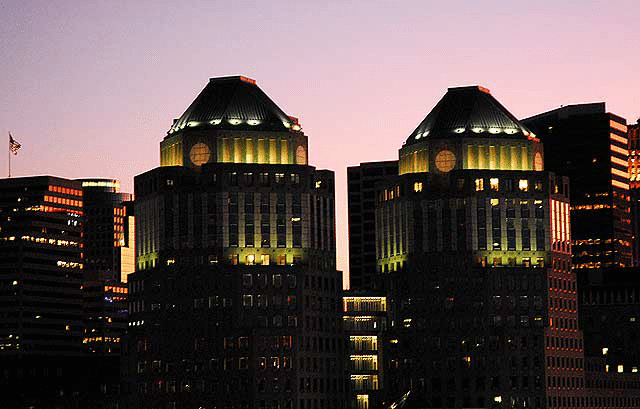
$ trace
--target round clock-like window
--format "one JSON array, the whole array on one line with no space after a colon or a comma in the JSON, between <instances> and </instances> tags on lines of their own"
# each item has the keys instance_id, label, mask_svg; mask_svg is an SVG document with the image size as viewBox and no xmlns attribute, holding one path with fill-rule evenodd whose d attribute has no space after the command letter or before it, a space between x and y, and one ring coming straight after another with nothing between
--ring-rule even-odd
<instances>
[{"instance_id":1,"label":"round clock-like window","mask_svg":"<svg viewBox=\"0 0 640 409\"><path fill-rule=\"evenodd\" d=\"M540 152L536 152L534 156L534 170L537 171L542 171L543 169L543 161L542 156Z\"/></svg>"},{"instance_id":2,"label":"round clock-like window","mask_svg":"<svg viewBox=\"0 0 640 409\"><path fill-rule=\"evenodd\" d=\"M193 145L190 151L190 158L193 164L197 166L200 166L205 163L209 161L211 155L209 147L203 143L197 143Z\"/></svg>"},{"instance_id":3,"label":"round clock-like window","mask_svg":"<svg viewBox=\"0 0 640 409\"><path fill-rule=\"evenodd\" d=\"M452 170L455 166L456 162L456 158L453 152L447 149L443 149L436 155L435 160L435 164L437 169L442 172L448 172Z\"/></svg>"}]
</instances>

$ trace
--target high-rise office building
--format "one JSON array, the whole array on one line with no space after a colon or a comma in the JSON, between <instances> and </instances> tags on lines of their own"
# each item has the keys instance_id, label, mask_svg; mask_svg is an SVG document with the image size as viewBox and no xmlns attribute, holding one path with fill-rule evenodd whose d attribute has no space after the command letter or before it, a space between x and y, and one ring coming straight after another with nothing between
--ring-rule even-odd
<instances>
[{"instance_id":1,"label":"high-rise office building","mask_svg":"<svg viewBox=\"0 0 640 409\"><path fill-rule=\"evenodd\" d=\"M398 175L398 161L364 163L347 169L348 192L349 259L349 270L350 286L359 290L375 288L381 286L376 281L375 222L375 186L386 177Z\"/></svg>"},{"instance_id":2,"label":"high-rise office building","mask_svg":"<svg viewBox=\"0 0 640 409\"><path fill-rule=\"evenodd\" d=\"M47 176L0 179L0 369L0 388L3 404L9 407L19 404L23 407L67 405L78 400L85 387L80 371L81 366L83 320L82 311L82 294L83 270L82 253L83 203L81 182Z\"/></svg>"},{"instance_id":3,"label":"high-rise office building","mask_svg":"<svg viewBox=\"0 0 640 409\"><path fill-rule=\"evenodd\" d=\"M627 267L632 265L632 257L629 178L627 129L626 120L605 110L605 103L592 103L566 106L533 116L521 121L537 135L544 144L546 169L569 177L571 182L571 208L573 251L573 268L578 269L617 267Z\"/></svg>"},{"instance_id":4,"label":"high-rise office building","mask_svg":"<svg viewBox=\"0 0 640 409\"><path fill-rule=\"evenodd\" d=\"M537 138L482 87L451 88L403 144L399 156L399 176L382 181L376 190L375 220L377 271L385 278L391 326L385 337L384 352L385 396L388 401L407 395L421 407L575 407L585 404L583 366L582 337L577 325L576 279L571 270L568 180L544 171L543 147Z\"/></svg>"},{"instance_id":5,"label":"high-rise office building","mask_svg":"<svg viewBox=\"0 0 640 409\"><path fill-rule=\"evenodd\" d=\"M341 301L341 274L335 267L334 173L307 165L307 138L296 119L288 116L250 79L243 77L213 78L180 118L175 121L161 145L161 166L135 177L137 271L129 276L130 316L125 367L130 407L211 407L308 409L343 407L346 401Z\"/></svg>"},{"instance_id":6,"label":"high-rise office building","mask_svg":"<svg viewBox=\"0 0 640 409\"><path fill-rule=\"evenodd\" d=\"M82 184L84 203L85 222L84 237L84 261L85 281L90 282L113 283L127 283L127 275L135 271L135 245L132 194L120 192L120 182L112 179L82 179Z\"/></svg>"}]
</instances>

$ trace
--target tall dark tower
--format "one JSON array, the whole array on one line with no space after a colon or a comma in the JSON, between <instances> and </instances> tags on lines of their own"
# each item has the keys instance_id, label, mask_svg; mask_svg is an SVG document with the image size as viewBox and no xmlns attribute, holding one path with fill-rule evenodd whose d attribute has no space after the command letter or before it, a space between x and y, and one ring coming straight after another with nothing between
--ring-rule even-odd
<instances>
[{"instance_id":1,"label":"tall dark tower","mask_svg":"<svg viewBox=\"0 0 640 409\"><path fill-rule=\"evenodd\" d=\"M632 266L632 239L631 234L627 128L626 120L616 115L606 112L604 103L592 103L566 106L533 116L521 121L535 132L544 144L546 168L558 174L569 176L571 183L571 206L573 253L573 268L586 269Z\"/></svg>"},{"instance_id":2,"label":"tall dark tower","mask_svg":"<svg viewBox=\"0 0 640 409\"><path fill-rule=\"evenodd\" d=\"M83 200L81 182L49 176L0 179L0 362L2 406L11 407L67 406L87 391L81 374L85 365L82 361L82 301L83 265L82 258Z\"/></svg>"},{"instance_id":3,"label":"tall dark tower","mask_svg":"<svg viewBox=\"0 0 640 409\"><path fill-rule=\"evenodd\" d=\"M362 163L358 166L354 166L347 169L348 192L349 257L349 270L350 288L356 290L372 289L378 287L376 270L375 223L375 185L390 176L398 176L398 160L392 161Z\"/></svg>"},{"instance_id":4,"label":"tall dark tower","mask_svg":"<svg viewBox=\"0 0 640 409\"><path fill-rule=\"evenodd\" d=\"M83 179L82 184L86 225L84 231L84 266L85 281L89 282L112 283L126 282L128 274L134 271L135 265L133 219L131 202L132 194L120 192L120 182L112 179Z\"/></svg>"},{"instance_id":5,"label":"tall dark tower","mask_svg":"<svg viewBox=\"0 0 640 409\"><path fill-rule=\"evenodd\" d=\"M341 330L341 273L336 270L334 184L333 172L307 166L307 139L296 119L288 116L250 79L243 77L212 78L197 98L174 124L161 144L161 166L135 177L137 271L130 276L130 315L127 364L129 407L210 407L310 409L343 407L346 400L343 365L343 338Z\"/></svg>"},{"instance_id":6,"label":"tall dark tower","mask_svg":"<svg viewBox=\"0 0 640 409\"><path fill-rule=\"evenodd\" d=\"M540 141L484 88L474 86L450 89L406 140L399 152L399 175L378 185L376 200L376 249L378 274L387 278L388 303L393 324L385 344L385 392L389 399L405 395L418 407L457 408L482 407L550 408L555 407L577 407L584 403L583 342L577 323L576 281L571 269L568 181L543 170L543 149Z\"/></svg>"}]
</instances>

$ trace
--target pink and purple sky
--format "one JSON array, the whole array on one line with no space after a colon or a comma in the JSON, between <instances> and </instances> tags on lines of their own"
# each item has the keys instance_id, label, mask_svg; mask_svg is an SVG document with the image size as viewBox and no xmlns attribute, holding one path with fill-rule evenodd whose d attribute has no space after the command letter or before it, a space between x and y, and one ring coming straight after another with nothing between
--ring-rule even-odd
<instances>
[{"instance_id":1,"label":"pink and purple sky","mask_svg":"<svg viewBox=\"0 0 640 409\"><path fill-rule=\"evenodd\" d=\"M634 123L640 114L640 31L638 2L633 0L444 1L324 1L320 2L252 1L80 1L9 0L0 3L0 133L10 131L23 147L12 161L13 177L46 174L64 177L105 177L121 179L124 191L132 191L133 176L159 165L159 145L174 117L179 117L211 77L242 74L251 77L287 114L299 117L310 144L310 164L336 171L338 267L347 273L346 167L362 162L395 159L403 141L450 86L479 84L487 87L515 115L521 118L571 103L606 101L608 110ZM0 155L0 164L6 177L7 155Z\"/></svg>"}]
</instances>

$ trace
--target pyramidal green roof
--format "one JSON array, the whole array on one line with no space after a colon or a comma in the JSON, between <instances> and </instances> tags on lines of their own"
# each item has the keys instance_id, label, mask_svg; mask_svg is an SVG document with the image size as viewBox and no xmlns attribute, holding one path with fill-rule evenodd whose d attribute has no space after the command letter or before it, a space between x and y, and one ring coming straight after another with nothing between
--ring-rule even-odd
<instances>
[{"instance_id":1,"label":"pyramidal green roof","mask_svg":"<svg viewBox=\"0 0 640 409\"><path fill-rule=\"evenodd\" d=\"M463 133L467 136L490 137L528 138L534 136L526 127L491 95L488 89L478 86L449 88L447 92L431 111L412 133L407 140L406 144L418 143L422 138L441 138L458 137Z\"/></svg>"},{"instance_id":2,"label":"pyramidal green roof","mask_svg":"<svg viewBox=\"0 0 640 409\"><path fill-rule=\"evenodd\" d=\"M300 131L300 127L296 119L287 115L257 86L255 80L241 76L211 78L206 86L181 116L175 120L167 134L170 135L187 130L197 128L230 129L235 130L244 129L268 131L285 131L289 130Z\"/></svg>"}]
</instances>

